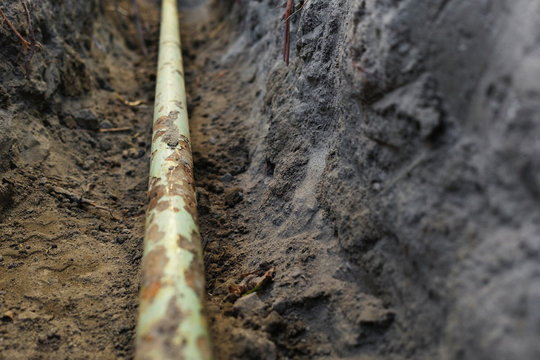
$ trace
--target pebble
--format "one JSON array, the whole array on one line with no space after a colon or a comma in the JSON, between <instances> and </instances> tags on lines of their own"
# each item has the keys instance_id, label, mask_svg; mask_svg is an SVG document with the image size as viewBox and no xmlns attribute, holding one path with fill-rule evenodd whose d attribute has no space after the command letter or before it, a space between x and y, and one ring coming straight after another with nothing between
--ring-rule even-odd
<instances>
[{"instance_id":1,"label":"pebble","mask_svg":"<svg viewBox=\"0 0 540 360\"><path fill-rule=\"evenodd\" d=\"M99 142L99 146L102 151L107 151L111 150L112 146L112 145L109 141L104 139L100 139Z\"/></svg>"},{"instance_id":2,"label":"pebble","mask_svg":"<svg viewBox=\"0 0 540 360\"><path fill-rule=\"evenodd\" d=\"M245 317L264 314L266 305L259 297L255 292L251 294L247 295L240 298L234 303L233 308L240 316Z\"/></svg>"},{"instance_id":3,"label":"pebble","mask_svg":"<svg viewBox=\"0 0 540 360\"><path fill-rule=\"evenodd\" d=\"M46 177L41 177L38 181L38 185L42 186L47 184L47 182L48 182Z\"/></svg>"},{"instance_id":4,"label":"pebble","mask_svg":"<svg viewBox=\"0 0 540 360\"><path fill-rule=\"evenodd\" d=\"M89 160L85 162L84 162L81 167L84 170L90 170L94 165L94 161L90 160Z\"/></svg>"},{"instance_id":5,"label":"pebble","mask_svg":"<svg viewBox=\"0 0 540 360\"><path fill-rule=\"evenodd\" d=\"M235 179L234 178L230 173L227 173L223 175L221 179L222 182L231 182Z\"/></svg>"},{"instance_id":6,"label":"pebble","mask_svg":"<svg viewBox=\"0 0 540 360\"><path fill-rule=\"evenodd\" d=\"M233 187L235 188L230 189L225 192L225 200L226 204L230 207L234 206L243 200L243 191L242 189L238 187Z\"/></svg>"},{"instance_id":7,"label":"pebble","mask_svg":"<svg viewBox=\"0 0 540 360\"><path fill-rule=\"evenodd\" d=\"M113 127L112 123L110 121L106 120L105 120L101 122L100 127L103 129L109 129Z\"/></svg>"},{"instance_id":8,"label":"pebble","mask_svg":"<svg viewBox=\"0 0 540 360\"><path fill-rule=\"evenodd\" d=\"M99 130L99 123L98 118L94 111L90 109L83 109L76 112L73 116L76 123L81 128L92 130Z\"/></svg>"},{"instance_id":9,"label":"pebble","mask_svg":"<svg viewBox=\"0 0 540 360\"><path fill-rule=\"evenodd\" d=\"M129 236L125 235L120 235L122 236L117 237L115 241L116 243L121 245L122 244L129 239Z\"/></svg>"}]
</instances>

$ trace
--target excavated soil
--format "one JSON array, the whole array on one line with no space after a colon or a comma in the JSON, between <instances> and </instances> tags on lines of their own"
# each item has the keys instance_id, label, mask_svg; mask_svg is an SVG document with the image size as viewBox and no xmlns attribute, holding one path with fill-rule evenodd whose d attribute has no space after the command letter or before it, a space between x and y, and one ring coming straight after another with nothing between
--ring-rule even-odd
<instances>
[{"instance_id":1,"label":"excavated soil","mask_svg":"<svg viewBox=\"0 0 540 360\"><path fill-rule=\"evenodd\" d=\"M179 1L183 49L200 227L204 245L209 319L216 359L490 359L536 359L540 357L540 175L540 117L540 37L540 7L535 0L453 1L310 0L296 3L291 21L291 59L288 67L282 59L285 0ZM144 218L158 32L159 1L137 0L146 56L140 43L131 1L28 1L36 39L40 44L29 62L18 40L4 23L0 34L0 359L133 359ZM23 36L30 38L23 7L16 0L0 6ZM268 275L258 291L239 297L238 289L250 281L255 282Z\"/></svg>"}]
</instances>

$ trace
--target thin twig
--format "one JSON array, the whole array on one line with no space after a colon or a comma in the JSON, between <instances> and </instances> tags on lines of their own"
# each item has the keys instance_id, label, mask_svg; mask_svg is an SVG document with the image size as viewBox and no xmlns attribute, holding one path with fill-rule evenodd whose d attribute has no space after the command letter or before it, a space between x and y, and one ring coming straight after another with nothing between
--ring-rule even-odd
<instances>
[{"instance_id":1,"label":"thin twig","mask_svg":"<svg viewBox=\"0 0 540 360\"><path fill-rule=\"evenodd\" d=\"M284 14L285 22L284 47L283 50L283 58L287 66L289 65L290 45L290 15L293 3L293 0L288 0L285 15Z\"/></svg>"},{"instance_id":2,"label":"thin twig","mask_svg":"<svg viewBox=\"0 0 540 360\"><path fill-rule=\"evenodd\" d=\"M298 13L306 6L309 1L310 0L306 0L300 8L293 13L288 16L285 20L289 20L290 18Z\"/></svg>"},{"instance_id":3,"label":"thin twig","mask_svg":"<svg viewBox=\"0 0 540 360\"><path fill-rule=\"evenodd\" d=\"M66 197L73 202L76 202L82 205L86 205L91 206L97 209L103 210L109 212L109 213L113 219L118 220L118 218L114 215L112 210L110 208L103 206L97 204L93 201L83 197L82 196L64 189L57 187L51 187L49 192L53 192L57 194L62 195Z\"/></svg>"},{"instance_id":4,"label":"thin twig","mask_svg":"<svg viewBox=\"0 0 540 360\"><path fill-rule=\"evenodd\" d=\"M28 31L30 39L30 48L28 49L28 53L26 58L25 65L26 75L29 76L30 72L30 64L32 57L33 57L36 46L38 44L36 40L31 20L30 12L26 3L25 0L21 0L21 2L25 10L27 20L28 24Z\"/></svg>"},{"instance_id":5,"label":"thin twig","mask_svg":"<svg viewBox=\"0 0 540 360\"><path fill-rule=\"evenodd\" d=\"M16 36L17 36L25 48L28 49L30 48L31 44L18 32L2 10L0 7L0 14Z\"/></svg>"},{"instance_id":6,"label":"thin twig","mask_svg":"<svg viewBox=\"0 0 540 360\"><path fill-rule=\"evenodd\" d=\"M99 132L102 133L119 132L128 131L132 129L129 127L119 127L117 128L103 128L99 129Z\"/></svg>"}]
</instances>

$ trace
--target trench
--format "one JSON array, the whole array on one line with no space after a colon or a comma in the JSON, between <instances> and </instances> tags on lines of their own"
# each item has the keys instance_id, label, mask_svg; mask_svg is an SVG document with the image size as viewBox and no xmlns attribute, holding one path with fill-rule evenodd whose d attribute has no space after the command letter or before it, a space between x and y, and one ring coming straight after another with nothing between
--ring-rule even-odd
<instances>
[{"instance_id":1,"label":"trench","mask_svg":"<svg viewBox=\"0 0 540 360\"><path fill-rule=\"evenodd\" d=\"M539 359L538 325L539 163L538 135L539 74L538 1L339 1L315 0L303 1L189 0L181 2L181 24L200 230L203 238L208 317L216 359L526 359ZM3 17L0 24L0 359L134 359L148 175L159 25L159 0L138 0L140 30L132 12L133 0L95 1L13 0L0 3L3 12L24 39L32 36L22 3L29 3L34 35L40 44L30 56ZM287 4L292 4L290 65L283 63L284 15ZM270 278L252 294L239 296L249 279L268 273ZM145 56L139 42L141 34L149 54Z\"/></svg>"}]
</instances>

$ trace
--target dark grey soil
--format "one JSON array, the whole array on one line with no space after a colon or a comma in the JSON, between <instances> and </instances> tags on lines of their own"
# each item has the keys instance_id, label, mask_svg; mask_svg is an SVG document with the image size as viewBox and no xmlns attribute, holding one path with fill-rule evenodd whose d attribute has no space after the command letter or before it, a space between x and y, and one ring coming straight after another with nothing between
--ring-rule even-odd
<instances>
[{"instance_id":1,"label":"dark grey soil","mask_svg":"<svg viewBox=\"0 0 540 360\"><path fill-rule=\"evenodd\" d=\"M208 245L206 259L216 349L219 359L328 358L381 359L535 359L540 357L540 166L540 37L540 4L534 1L338 1L312 0L292 20L291 66L285 67L282 58L284 1L221 1L207 24L185 26L190 61L192 96L201 96L193 115L199 173L201 224ZM240 282L240 274L272 266L277 270L273 284L256 294L234 301L227 290L231 282ZM242 202L227 204L227 193L242 191Z\"/></svg>"},{"instance_id":2,"label":"dark grey soil","mask_svg":"<svg viewBox=\"0 0 540 360\"><path fill-rule=\"evenodd\" d=\"M205 244L209 318L217 359L540 359L540 15L540 3L534 0L467 1L463 0L411 1L311 0L291 18L291 62L287 68L282 59L285 1L226 0L206 4L196 1L181 2L182 32L201 230ZM30 1L37 40L42 43L30 63L30 76L25 78L24 55L16 62L21 45L4 24L0 32L0 266L0 359L53 358L132 358L152 107L158 11L157 1L138 1L150 56L142 57L131 15L131 1L67 1ZM238 298L230 290L249 273L275 268L274 280L255 293ZM0 5L26 37L26 21L19 1ZM129 126L127 132L101 133L97 128ZM130 101L143 100L144 105L127 105L116 94ZM79 196L91 200L95 206L82 204Z\"/></svg>"}]
</instances>

